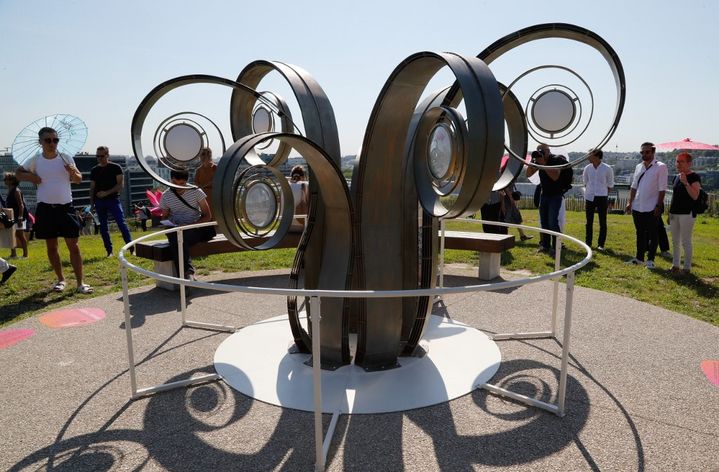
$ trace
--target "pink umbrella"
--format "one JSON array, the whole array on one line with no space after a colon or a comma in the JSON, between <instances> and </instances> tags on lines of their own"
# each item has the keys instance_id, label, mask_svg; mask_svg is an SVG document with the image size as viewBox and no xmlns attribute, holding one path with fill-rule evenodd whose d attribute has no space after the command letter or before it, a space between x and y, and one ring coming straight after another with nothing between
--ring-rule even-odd
<instances>
[{"instance_id":1,"label":"pink umbrella","mask_svg":"<svg viewBox=\"0 0 719 472\"><path fill-rule=\"evenodd\" d=\"M161 216L162 212L159 207L159 203L162 196L162 192L158 190L154 192L150 189L146 190L146 195L151 206L149 209L152 216Z\"/></svg>"},{"instance_id":2,"label":"pink umbrella","mask_svg":"<svg viewBox=\"0 0 719 472\"><path fill-rule=\"evenodd\" d=\"M689 138L684 138L683 140L658 144L656 147L658 148L674 150L715 150L719 151L719 146L712 145L693 141Z\"/></svg>"},{"instance_id":3,"label":"pink umbrella","mask_svg":"<svg viewBox=\"0 0 719 472\"><path fill-rule=\"evenodd\" d=\"M504 169L510 156L508 154L504 154L502 157L500 168ZM525 162L530 162L531 160L531 153L528 153L525 158Z\"/></svg>"}]
</instances>

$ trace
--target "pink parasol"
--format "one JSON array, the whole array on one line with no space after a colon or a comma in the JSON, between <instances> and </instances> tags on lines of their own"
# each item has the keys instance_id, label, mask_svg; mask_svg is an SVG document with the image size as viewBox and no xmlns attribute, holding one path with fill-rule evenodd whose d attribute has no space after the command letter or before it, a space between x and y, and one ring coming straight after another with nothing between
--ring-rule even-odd
<instances>
[{"instance_id":1,"label":"pink parasol","mask_svg":"<svg viewBox=\"0 0 719 472\"><path fill-rule=\"evenodd\" d=\"M504 169L510 156L506 154L502 156L500 168ZM525 162L531 162L531 153L528 153L525 157Z\"/></svg>"},{"instance_id":2,"label":"pink parasol","mask_svg":"<svg viewBox=\"0 0 719 472\"><path fill-rule=\"evenodd\" d=\"M162 191L158 190L154 192L150 189L146 190L146 195L151 206L149 209L152 216L161 216L162 212L159 207L159 203L162 196Z\"/></svg>"},{"instance_id":3,"label":"pink parasol","mask_svg":"<svg viewBox=\"0 0 719 472\"><path fill-rule=\"evenodd\" d=\"M719 146L712 145L693 141L689 138L685 138L679 141L663 143L657 145L656 148L675 150L715 150L719 151Z\"/></svg>"}]
</instances>

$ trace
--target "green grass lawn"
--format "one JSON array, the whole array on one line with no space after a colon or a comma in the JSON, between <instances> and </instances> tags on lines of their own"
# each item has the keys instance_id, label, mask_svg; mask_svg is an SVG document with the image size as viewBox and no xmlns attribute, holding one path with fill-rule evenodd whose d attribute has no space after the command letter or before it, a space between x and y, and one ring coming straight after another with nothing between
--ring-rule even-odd
<instances>
[{"instance_id":1,"label":"green grass lawn","mask_svg":"<svg viewBox=\"0 0 719 472\"><path fill-rule=\"evenodd\" d=\"M719 302L717 297L719 274L719 219L700 216L694 230L694 265L692 275L682 276L670 274L671 261L657 257L657 269L653 271L641 267L624 265L624 261L634 256L635 238L631 216L609 215L609 231L605 253L596 253L590 263L578 272L576 281L578 285L623 295L688 315L719 326ZM55 277L48 264L43 241L30 241L29 259L9 261L17 266L18 270L4 286L0 286L0 326L89 297L121 291L118 259L105 257L105 250L99 236L82 236L80 243L85 263L85 281L95 287L95 294L90 296L74 294L75 281L69 262L67 249L61 244L61 251L68 288L63 294L49 291ZM290 267L295 250L281 249L262 252L245 252L197 258L195 265L200 276L216 271L233 272ZM553 270L553 257L535 253L538 237L532 240L518 243L516 247L502 256L502 267L511 270L527 270L533 273L545 273ZM584 213L568 211L566 233L582 240L584 235ZM477 253L448 250L446 256L447 262L477 263ZM570 245L564 250L562 266L580 261L583 255L577 246ZM481 230L477 223L451 222L447 229ZM526 225L538 226L537 210L522 210ZM129 278L132 287L148 284L152 281L130 271ZM132 262L151 270L152 262L130 256ZM115 249L121 248L122 242L119 233L113 233ZM5 258L10 250L4 249L0 254Z\"/></svg>"}]
</instances>

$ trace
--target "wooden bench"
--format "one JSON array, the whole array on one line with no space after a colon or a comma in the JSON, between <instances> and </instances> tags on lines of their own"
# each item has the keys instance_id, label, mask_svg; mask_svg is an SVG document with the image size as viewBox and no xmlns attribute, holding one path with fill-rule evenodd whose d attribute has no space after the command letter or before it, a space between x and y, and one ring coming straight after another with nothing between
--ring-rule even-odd
<instances>
[{"instance_id":1,"label":"wooden bench","mask_svg":"<svg viewBox=\"0 0 719 472\"><path fill-rule=\"evenodd\" d=\"M154 272L161 274L177 277L178 275L172 262L172 254L167 240L146 241L136 244L135 249L136 256L154 261ZM234 252L245 251L245 249L236 246L229 242L224 235L219 234L209 241L195 244L190 249L190 257L197 257ZM295 248L299 245L301 233L289 233L273 248ZM178 290L178 285L156 280L157 287L173 290ZM256 246L266 241L266 238L246 238L247 242L252 246Z\"/></svg>"},{"instance_id":2,"label":"wooden bench","mask_svg":"<svg viewBox=\"0 0 719 472\"><path fill-rule=\"evenodd\" d=\"M515 245L515 238L513 235L503 234L454 231L445 231L445 249L469 250L478 251L480 254L478 276L479 280L490 280L500 276L500 265L501 253L514 247Z\"/></svg>"},{"instance_id":3,"label":"wooden bench","mask_svg":"<svg viewBox=\"0 0 719 472\"><path fill-rule=\"evenodd\" d=\"M490 280L499 276L500 260L501 253L515 247L515 239L513 235L487 233L452 231L445 231L445 249L472 250L480 253L479 270L478 276L482 280ZM136 256L154 261L154 272L166 275L177 276L172 261L172 255L167 240L157 240L138 243L135 247ZM193 245L190 250L191 257L197 257L242 251L246 250L234 245L227 240L224 235L219 234L211 240ZM301 233L288 233L274 248L296 248L299 244ZM176 285L156 280L156 286L176 290ZM262 238L251 238L247 241L254 246L259 245L267 239Z\"/></svg>"}]
</instances>

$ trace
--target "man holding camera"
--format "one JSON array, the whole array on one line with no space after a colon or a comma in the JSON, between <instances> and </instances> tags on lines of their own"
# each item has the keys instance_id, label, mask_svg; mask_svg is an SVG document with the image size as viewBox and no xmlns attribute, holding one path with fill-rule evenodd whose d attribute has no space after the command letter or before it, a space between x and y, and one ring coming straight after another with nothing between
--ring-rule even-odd
<instances>
[{"instance_id":1,"label":"man holding camera","mask_svg":"<svg viewBox=\"0 0 719 472\"><path fill-rule=\"evenodd\" d=\"M540 228L560 232L559 215L565 190L560 181L560 169L547 169L528 166L526 172L527 178L539 172L541 191L539 206ZM542 143L537 147L537 151L532 152L532 162L541 166L558 166L564 164L564 160L552 154L547 144ZM546 234L541 234L538 252L543 253L553 253L555 249L556 238Z\"/></svg>"}]
</instances>

